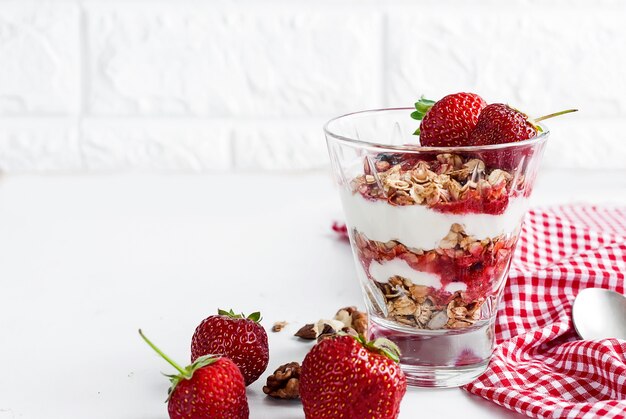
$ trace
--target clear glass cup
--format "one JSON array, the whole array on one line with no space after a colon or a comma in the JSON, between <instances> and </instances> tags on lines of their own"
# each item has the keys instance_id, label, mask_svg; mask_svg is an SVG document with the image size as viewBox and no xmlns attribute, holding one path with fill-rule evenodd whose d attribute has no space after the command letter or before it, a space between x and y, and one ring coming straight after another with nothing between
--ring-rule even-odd
<instances>
[{"instance_id":1,"label":"clear glass cup","mask_svg":"<svg viewBox=\"0 0 626 419\"><path fill-rule=\"evenodd\" d=\"M369 338L386 337L396 342L402 351L401 364L410 385L421 387L452 387L469 383L486 369L494 347L494 328L497 309L548 134L546 127L534 139L500 145L469 147L422 147L413 133L420 123L410 117L412 107L358 112L332 119L324 127L335 179L339 187L358 276L370 319Z\"/></svg>"}]
</instances>

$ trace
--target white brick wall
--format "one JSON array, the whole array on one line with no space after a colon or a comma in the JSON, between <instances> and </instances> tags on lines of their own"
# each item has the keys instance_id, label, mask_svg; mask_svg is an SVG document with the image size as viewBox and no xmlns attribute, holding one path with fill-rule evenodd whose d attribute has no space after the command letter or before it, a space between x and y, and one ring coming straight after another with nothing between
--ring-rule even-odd
<instances>
[{"instance_id":1,"label":"white brick wall","mask_svg":"<svg viewBox=\"0 0 626 419\"><path fill-rule=\"evenodd\" d=\"M354 110L391 106L410 106L422 92L434 98L459 90L477 91L489 101L506 101L536 115L575 106L582 112L550 123L553 133L545 162L548 167L626 169L626 2L618 0L502 1L372 0L166 0L0 1L0 170L11 172L35 171L126 170L204 171L227 170L288 170L325 168L327 160L321 127L327 118Z\"/></svg>"}]
</instances>

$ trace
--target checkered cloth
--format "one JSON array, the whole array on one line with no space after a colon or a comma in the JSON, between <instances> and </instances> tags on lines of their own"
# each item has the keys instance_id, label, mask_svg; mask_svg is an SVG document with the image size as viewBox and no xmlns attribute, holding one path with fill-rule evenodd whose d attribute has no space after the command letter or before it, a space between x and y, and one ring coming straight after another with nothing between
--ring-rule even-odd
<instances>
[{"instance_id":1,"label":"checkered cloth","mask_svg":"<svg viewBox=\"0 0 626 419\"><path fill-rule=\"evenodd\" d=\"M496 328L497 346L488 370L476 380L464 387L468 391L493 401L500 405L531 417L544 418L626 418L626 341L611 339L588 341L578 340L573 328L571 317L572 304L577 293L584 288L595 287L611 289L621 293L625 293L626 251L626 208L607 208L584 206L564 206L529 212L522 231L499 312Z\"/></svg>"},{"instance_id":2,"label":"checkered cloth","mask_svg":"<svg viewBox=\"0 0 626 419\"><path fill-rule=\"evenodd\" d=\"M584 288L595 287L611 289L624 294L626 286L626 208L606 208L590 206L562 206L546 209L537 209L529 211L522 231L499 312L496 328L497 346L487 371L464 389L509 409L531 417L544 418L626 418L626 341L614 339L579 341L573 329L571 317L572 304L577 293ZM336 225L332 228L341 234L341 225Z\"/></svg>"}]
</instances>

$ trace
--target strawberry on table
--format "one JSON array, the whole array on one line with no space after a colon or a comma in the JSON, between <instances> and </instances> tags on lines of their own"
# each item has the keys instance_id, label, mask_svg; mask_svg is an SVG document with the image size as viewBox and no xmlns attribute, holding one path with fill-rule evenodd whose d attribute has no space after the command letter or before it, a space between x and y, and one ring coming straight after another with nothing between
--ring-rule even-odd
<instances>
[{"instance_id":1,"label":"strawberry on table","mask_svg":"<svg viewBox=\"0 0 626 419\"><path fill-rule=\"evenodd\" d=\"M139 330L139 333L146 343L179 372L179 374L168 375L172 384L169 390L168 403L168 411L170 419L246 419L250 416L245 389L244 379L238 367L229 358L211 355L201 357L189 366L182 367L167 356L158 348Z\"/></svg>"},{"instance_id":2,"label":"strawberry on table","mask_svg":"<svg viewBox=\"0 0 626 419\"><path fill-rule=\"evenodd\" d=\"M325 339L312 348L303 361L300 379L300 395L306 417L319 419L332 418L359 419L368 418L389 419L398 418L400 404L407 387L406 379L398 363L399 351L395 343L383 338L367 343L362 336L356 337L344 335Z\"/></svg>"},{"instance_id":3,"label":"strawberry on table","mask_svg":"<svg viewBox=\"0 0 626 419\"><path fill-rule=\"evenodd\" d=\"M195 361L199 357L209 354L218 354L228 356L240 369L247 386L257 380L267 367L269 359L268 337L266 331L259 323L261 316L258 311L246 317L242 314L236 314L232 311L218 310L218 315L212 315L202 321L197 327L193 335L191 343L191 360Z\"/></svg>"},{"instance_id":4,"label":"strawberry on table","mask_svg":"<svg viewBox=\"0 0 626 419\"><path fill-rule=\"evenodd\" d=\"M486 103L478 94L462 92L448 95L436 102L422 98L415 104L416 110L411 115L414 119L421 120L420 128L414 133L420 135L420 142L422 146L443 147L461 146L466 145L468 139L478 120L480 114Z\"/></svg>"}]
</instances>

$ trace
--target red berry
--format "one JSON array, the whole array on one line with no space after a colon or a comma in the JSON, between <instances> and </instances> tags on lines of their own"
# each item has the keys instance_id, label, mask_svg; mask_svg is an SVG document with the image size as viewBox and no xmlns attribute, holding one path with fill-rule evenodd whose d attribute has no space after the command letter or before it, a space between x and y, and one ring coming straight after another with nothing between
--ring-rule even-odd
<instances>
[{"instance_id":1,"label":"red berry","mask_svg":"<svg viewBox=\"0 0 626 419\"><path fill-rule=\"evenodd\" d=\"M171 419L232 418L249 418L249 409L246 396L244 379L239 369L235 363L226 357L221 357L211 364L195 370L191 378L180 380L171 393L168 402L168 412Z\"/></svg>"},{"instance_id":2,"label":"red berry","mask_svg":"<svg viewBox=\"0 0 626 419\"><path fill-rule=\"evenodd\" d=\"M261 313L254 313L246 318L242 315L236 315L232 311L228 312L219 310L219 314L211 316L202 321L193 334L191 345L191 360L193 361L201 356L209 354L218 354L227 356L239 367L245 380L246 386L257 380L267 367L269 359L268 337L265 330L258 322Z\"/></svg>"},{"instance_id":3,"label":"red berry","mask_svg":"<svg viewBox=\"0 0 626 419\"><path fill-rule=\"evenodd\" d=\"M482 112L478 119L478 123L470 136L469 143L473 146L493 145L518 142L532 138L537 135L537 128L528 120L528 116L519 111L504 104L489 104ZM532 147L524 146L484 151L481 156L487 166L507 170L515 169L524 158L528 159L532 153Z\"/></svg>"},{"instance_id":4,"label":"red berry","mask_svg":"<svg viewBox=\"0 0 626 419\"><path fill-rule=\"evenodd\" d=\"M303 361L300 380L300 395L306 417L320 419L341 417L347 419L377 418L386 419L397 418L401 401L406 391L407 384L405 376L397 362L379 352L376 345L383 341L397 349L394 344L385 339L365 343L362 339L349 336L341 336L323 340L311 349Z\"/></svg>"},{"instance_id":5,"label":"red berry","mask_svg":"<svg viewBox=\"0 0 626 419\"><path fill-rule=\"evenodd\" d=\"M512 108L505 104L490 104L482 110L475 127L469 138L469 145L475 146L501 144L522 141L535 137L537 134L537 130L533 124L528 120L528 116L517 110Z\"/></svg>"},{"instance_id":6,"label":"red berry","mask_svg":"<svg viewBox=\"0 0 626 419\"><path fill-rule=\"evenodd\" d=\"M230 359L213 355L201 357L190 365L184 368L172 360L158 348L139 330L141 337L165 360L178 370L179 374L168 375L172 384L169 390L168 405L168 412L171 419L202 419L206 418L223 419L247 419L249 415L244 379L238 367Z\"/></svg>"},{"instance_id":7,"label":"red berry","mask_svg":"<svg viewBox=\"0 0 626 419\"><path fill-rule=\"evenodd\" d=\"M477 122L481 112L487 103L477 94L469 93L457 93L446 96L434 104L423 117L420 126L420 142L422 146L442 147L463 146L468 145L468 139Z\"/></svg>"}]
</instances>

